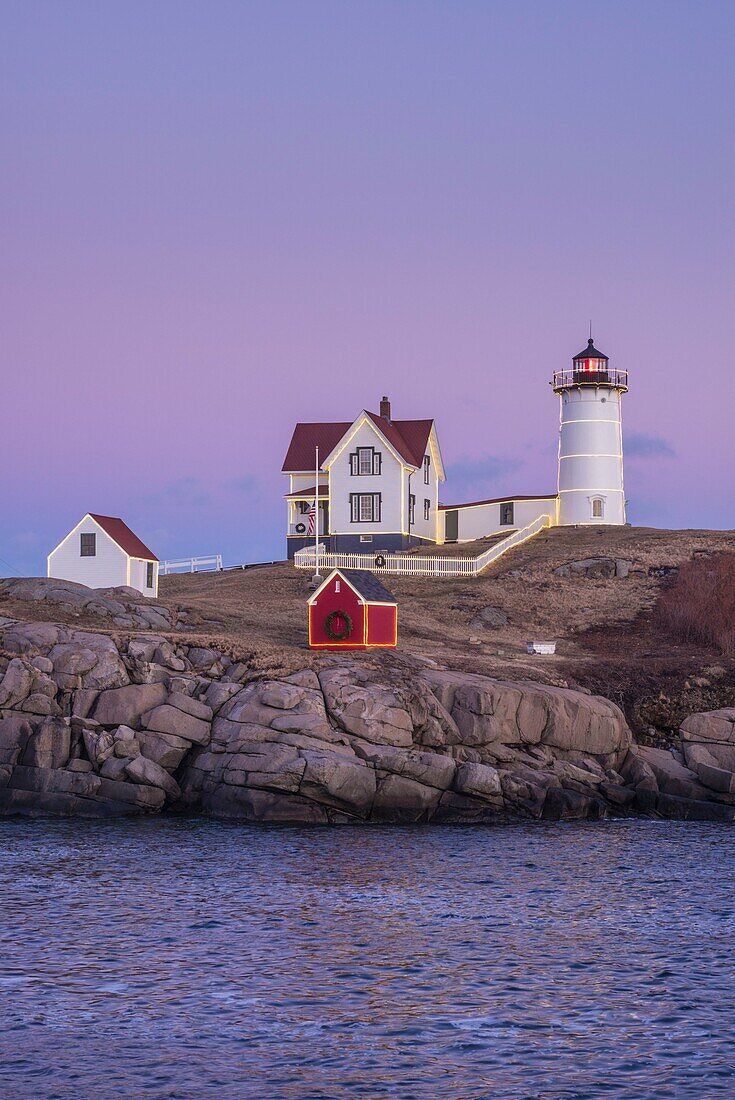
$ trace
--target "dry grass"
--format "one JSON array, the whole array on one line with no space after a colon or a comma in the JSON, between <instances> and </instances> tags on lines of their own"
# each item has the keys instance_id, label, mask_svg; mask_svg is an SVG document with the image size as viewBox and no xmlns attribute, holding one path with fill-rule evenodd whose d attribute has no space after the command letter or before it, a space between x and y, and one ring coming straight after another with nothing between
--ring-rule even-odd
<instances>
[{"instance_id":1,"label":"dry grass","mask_svg":"<svg viewBox=\"0 0 735 1100\"><path fill-rule=\"evenodd\" d=\"M433 659L451 667L517 678L568 679L571 666L581 676L586 663L627 658L631 646L627 633L654 607L662 589L662 580L647 573L651 567L683 564L697 552L735 551L735 533L592 527L579 529L557 528L544 533L508 554L479 578L444 580L386 577L385 582L399 600L399 647L404 653ZM306 652L306 604L309 577L285 563L243 571L166 577L161 580L161 600L187 604L204 619L220 619L226 643L284 661L305 660ZM628 579L596 580L555 577L554 569L571 561L592 556L607 556L632 560L634 568ZM498 606L508 615L508 626L492 631L476 631L469 623L480 609L488 605ZM537 659L526 655L527 640L557 640L556 658ZM463 552L472 555L484 549L484 543L463 545ZM600 630L607 643L596 638L591 645L588 634ZM471 635L481 637L480 645L470 644Z\"/></svg>"},{"instance_id":2,"label":"dry grass","mask_svg":"<svg viewBox=\"0 0 735 1100\"><path fill-rule=\"evenodd\" d=\"M719 553L709 558L699 558L683 564L676 581L662 593L656 608L656 621L672 636L684 642L715 647L724 657L735 657L735 553Z\"/></svg>"}]
</instances>

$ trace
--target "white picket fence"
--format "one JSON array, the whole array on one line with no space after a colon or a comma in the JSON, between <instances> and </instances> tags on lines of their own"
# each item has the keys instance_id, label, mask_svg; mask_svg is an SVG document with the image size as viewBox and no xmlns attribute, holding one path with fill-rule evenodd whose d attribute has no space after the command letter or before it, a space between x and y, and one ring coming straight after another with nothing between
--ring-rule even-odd
<instances>
[{"instance_id":1,"label":"white picket fence","mask_svg":"<svg viewBox=\"0 0 735 1100\"><path fill-rule=\"evenodd\" d=\"M194 557L162 561L159 565L159 576L167 575L172 573L210 571L222 571L222 556L218 554L213 556Z\"/></svg>"},{"instance_id":2,"label":"white picket fence","mask_svg":"<svg viewBox=\"0 0 735 1100\"><path fill-rule=\"evenodd\" d=\"M327 570L335 568L368 570L377 573L408 576L443 577L475 577L511 549L521 544L552 525L551 516L544 515L538 517L525 527L517 530L476 557L461 557L384 553L377 552L370 554L327 552L321 544L318 559L319 570ZM316 570L316 554L314 546L298 550L294 557L294 565L300 569Z\"/></svg>"}]
</instances>

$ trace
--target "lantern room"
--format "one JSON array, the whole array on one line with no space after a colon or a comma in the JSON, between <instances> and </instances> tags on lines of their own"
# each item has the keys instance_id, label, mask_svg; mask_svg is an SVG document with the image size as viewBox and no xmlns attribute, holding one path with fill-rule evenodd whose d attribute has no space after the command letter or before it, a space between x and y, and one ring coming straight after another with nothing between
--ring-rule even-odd
<instances>
[{"instance_id":1,"label":"lantern room","mask_svg":"<svg viewBox=\"0 0 735 1100\"><path fill-rule=\"evenodd\" d=\"M575 356L572 361L572 368L554 372L552 384L555 393L573 386L586 385L610 386L623 392L628 388L628 372L609 368L609 358L596 348L591 337L586 348Z\"/></svg>"},{"instance_id":2,"label":"lantern room","mask_svg":"<svg viewBox=\"0 0 735 1100\"><path fill-rule=\"evenodd\" d=\"M587 348L573 358L573 365L574 383L592 382L597 383L605 383L609 382L608 357L594 347L593 339L589 338Z\"/></svg>"}]
</instances>

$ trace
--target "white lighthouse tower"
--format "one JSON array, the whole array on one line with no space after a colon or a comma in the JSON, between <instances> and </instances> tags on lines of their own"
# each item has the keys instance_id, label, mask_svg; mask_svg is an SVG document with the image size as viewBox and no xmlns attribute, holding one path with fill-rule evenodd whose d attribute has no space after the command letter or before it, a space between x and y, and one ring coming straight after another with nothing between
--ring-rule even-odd
<instances>
[{"instance_id":1,"label":"white lighthouse tower","mask_svg":"<svg viewBox=\"0 0 735 1100\"><path fill-rule=\"evenodd\" d=\"M558 469L559 525L625 524L626 520L623 481L623 460L621 408L622 396L628 390L628 372L610 368L608 357L597 350L591 337L586 349L573 358L571 370L555 371L552 382L554 392L559 395L561 408Z\"/></svg>"}]
</instances>

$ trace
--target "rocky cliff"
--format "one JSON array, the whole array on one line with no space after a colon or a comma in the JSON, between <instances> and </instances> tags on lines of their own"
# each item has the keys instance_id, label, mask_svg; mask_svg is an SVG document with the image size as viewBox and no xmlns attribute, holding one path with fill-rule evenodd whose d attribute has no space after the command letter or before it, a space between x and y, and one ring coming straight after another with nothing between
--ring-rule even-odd
<instances>
[{"instance_id":1,"label":"rocky cliff","mask_svg":"<svg viewBox=\"0 0 735 1100\"><path fill-rule=\"evenodd\" d=\"M0 812L97 816L184 811L248 821L320 824L358 822L500 822L531 818L561 819L636 812L731 821L735 815L735 710L693 716L682 726L681 754L635 746L621 710L609 700L578 691L531 682L512 682L439 668L433 663L391 655L372 668L346 657L323 657L313 667L269 677L213 648L179 643L151 632L121 636L47 622L28 622L0 618Z\"/></svg>"}]
</instances>

